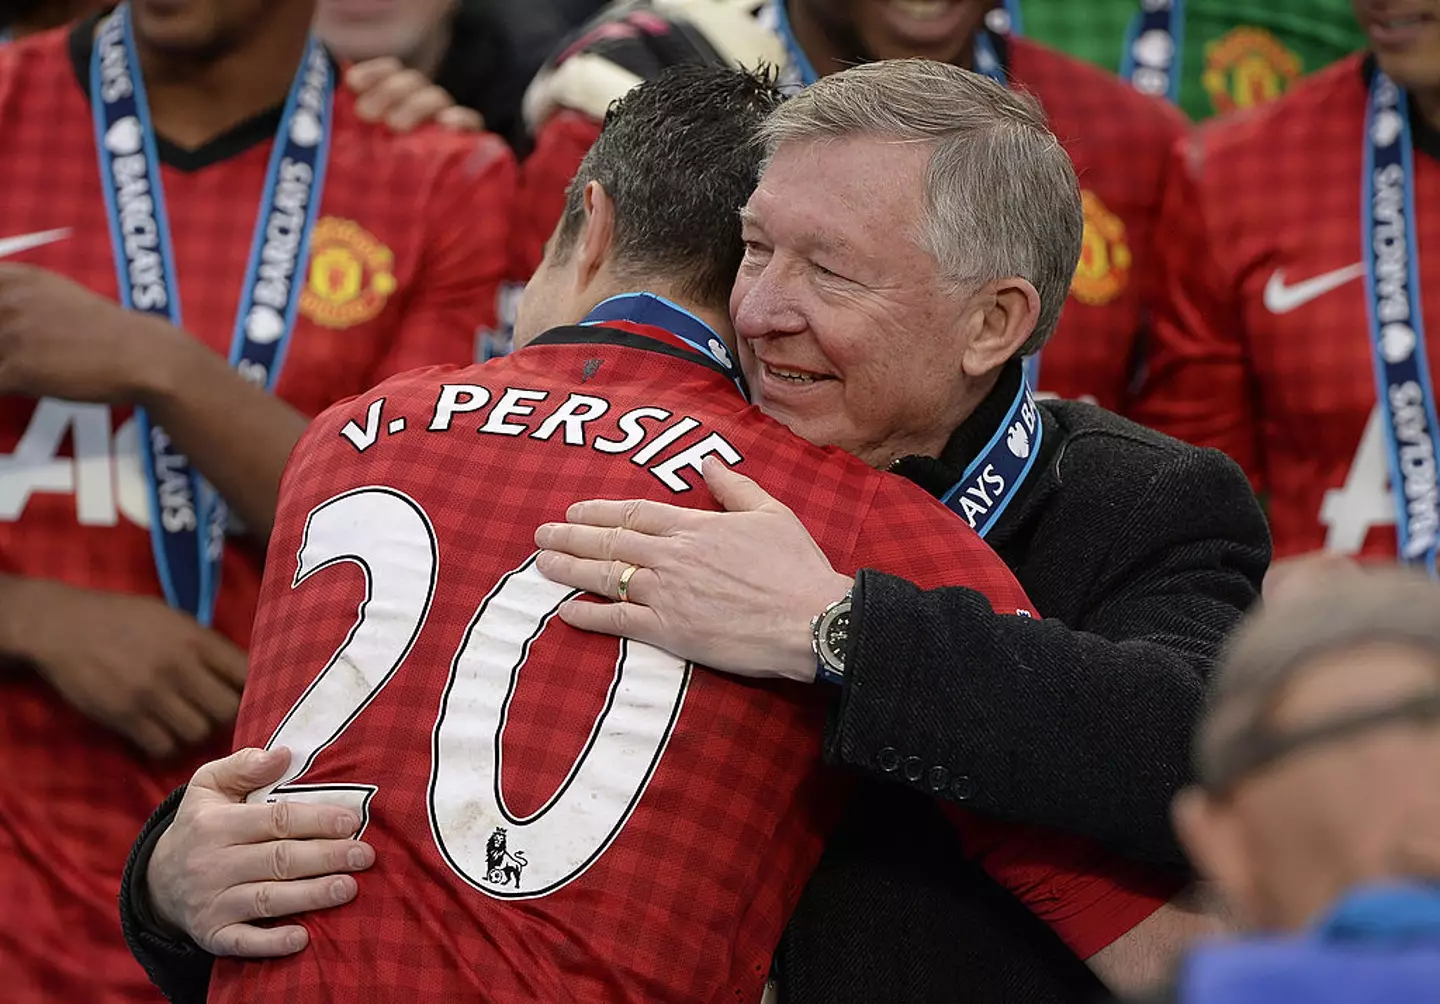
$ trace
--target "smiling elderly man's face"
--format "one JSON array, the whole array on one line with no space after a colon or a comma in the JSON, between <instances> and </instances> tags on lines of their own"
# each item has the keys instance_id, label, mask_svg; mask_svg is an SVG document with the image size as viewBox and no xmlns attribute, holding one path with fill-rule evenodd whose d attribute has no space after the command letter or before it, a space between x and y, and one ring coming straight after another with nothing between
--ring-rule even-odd
<instances>
[{"instance_id":1,"label":"smiling elderly man's face","mask_svg":"<svg viewBox=\"0 0 1440 1004\"><path fill-rule=\"evenodd\" d=\"M978 320L974 304L943 280L937 261L920 240L929 145L862 137L784 145L775 153L742 215L746 253L730 300L743 363L756 405L812 443L837 446L879 468L906 454L937 454L965 416L967 380L961 365L962 352Z\"/></svg>"}]
</instances>

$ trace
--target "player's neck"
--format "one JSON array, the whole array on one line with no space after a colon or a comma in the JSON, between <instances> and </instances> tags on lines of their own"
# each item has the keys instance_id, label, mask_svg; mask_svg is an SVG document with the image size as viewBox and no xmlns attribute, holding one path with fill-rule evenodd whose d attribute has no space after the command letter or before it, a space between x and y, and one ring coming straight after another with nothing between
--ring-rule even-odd
<instances>
[{"instance_id":1,"label":"player's neck","mask_svg":"<svg viewBox=\"0 0 1440 1004\"><path fill-rule=\"evenodd\" d=\"M1440 86L1413 90L1408 93L1422 119L1433 129L1440 131Z\"/></svg>"},{"instance_id":2,"label":"player's neck","mask_svg":"<svg viewBox=\"0 0 1440 1004\"><path fill-rule=\"evenodd\" d=\"M179 56L154 50L137 37L137 52L156 132L183 149L196 149L244 122L284 102L300 64L308 38L308 28L284 23L289 19L276 12L274 20L242 47L216 57Z\"/></svg>"},{"instance_id":3,"label":"player's neck","mask_svg":"<svg viewBox=\"0 0 1440 1004\"><path fill-rule=\"evenodd\" d=\"M426 77L433 80L439 71L452 40L452 19L445 19L417 48L406 61L407 65L416 70Z\"/></svg>"}]
</instances>

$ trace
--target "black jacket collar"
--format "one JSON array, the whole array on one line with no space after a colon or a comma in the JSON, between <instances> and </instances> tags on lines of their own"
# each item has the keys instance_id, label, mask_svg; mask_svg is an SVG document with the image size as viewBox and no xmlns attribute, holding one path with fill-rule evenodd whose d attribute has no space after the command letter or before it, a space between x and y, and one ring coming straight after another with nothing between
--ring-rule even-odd
<instances>
[{"instance_id":1,"label":"black jacket collar","mask_svg":"<svg viewBox=\"0 0 1440 1004\"><path fill-rule=\"evenodd\" d=\"M995 386L976 409L952 434L939 458L916 456L903 457L891 463L889 470L907 478L938 498L961 480L966 468L989 443L1006 417L1024 378L1021 360L1013 360L1005 366ZM1024 484L1005 513L998 519L986 539L992 547L999 547L1027 522L1028 518L1053 490L1056 483L1050 472L1060 452L1063 430L1041 402L1039 410L1044 429L1039 456Z\"/></svg>"}]
</instances>

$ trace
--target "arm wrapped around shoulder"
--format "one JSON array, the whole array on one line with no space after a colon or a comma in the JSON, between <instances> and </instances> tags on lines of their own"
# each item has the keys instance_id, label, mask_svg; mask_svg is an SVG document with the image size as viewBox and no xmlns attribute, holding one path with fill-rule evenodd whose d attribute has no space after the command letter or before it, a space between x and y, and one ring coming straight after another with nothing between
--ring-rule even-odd
<instances>
[{"instance_id":1,"label":"arm wrapped around shoulder","mask_svg":"<svg viewBox=\"0 0 1440 1004\"><path fill-rule=\"evenodd\" d=\"M528 129L534 135L554 112L568 108L601 120L611 104L643 80L650 79L669 67L687 63L724 63L756 70L762 66L780 67L785 61L784 45L776 34L757 21L758 0L619 0L610 4L569 39L547 61L525 93L523 109Z\"/></svg>"}]
</instances>

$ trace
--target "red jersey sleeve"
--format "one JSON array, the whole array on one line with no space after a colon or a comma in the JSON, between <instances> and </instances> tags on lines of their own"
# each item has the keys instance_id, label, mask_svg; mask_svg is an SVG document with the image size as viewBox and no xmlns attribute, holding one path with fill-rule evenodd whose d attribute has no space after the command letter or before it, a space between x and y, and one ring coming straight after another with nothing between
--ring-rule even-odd
<instances>
[{"instance_id":1,"label":"red jersey sleeve","mask_svg":"<svg viewBox=\"0 0 1440 1004\"><path fill-rule=\"evenodd\" d=\"M1217 254L1223 244L1210 202L1216 195L1206 177L1206 138L1211 131L1203 128L1195 136L1174 145L1156 238L1156 253L1159 269L1154 321L1143 386L1131 418L1195 445L1222 449L1244 468L1258 490L1263 490L1255 392L1247 365L1242 317L1234 281Z\"/></svg>"},{"instance_id":2,"label":"red jersey sleeve","mask_svg":"<svg viewBox=\"0 0 1440 1004\"><path fill-rule=\"evenodd\" d=\"M474 360L476 331L495 325L500 285L508 276L512 213L517 185L517 170L513 157L501 138L487 133L455 145L439 167L428 209L426 249L417 285L407 293L401 329L389 351L370 376L373 383L417 367L441 363L465 364ZM457 139L447 134L439 137L449 144Z\"/></svg>"},{"instance_id":3,"label":"red jersey sleeve","mask_svg":"<svg viewBox=\"0 0 1440 1004\"><path fill-rule=\"evenodd\" d=\"M957 828L968 856L1054 930L1079 958L1087 958L1114 942L1161 907L1185 885L1184 880L1171 871L1121 858L1090 839L1047 828L986 819L950 803L942 808ZM1002 560L960 519L915 486L894 477L878 491L856 547L855 564L907 578L923 589L960 586L975 590L987 597L997 615L1037 615L1026 594Z\"/></svg>"}]
</instances>

